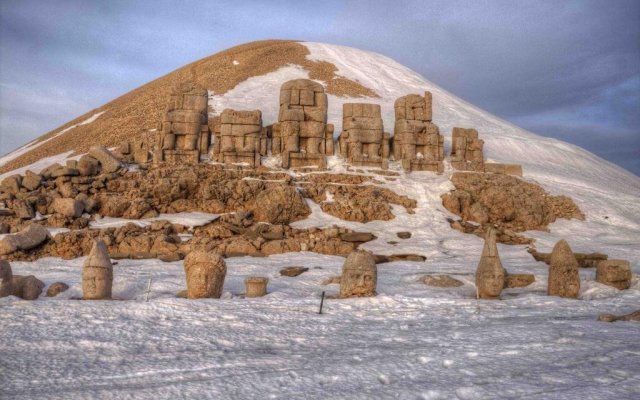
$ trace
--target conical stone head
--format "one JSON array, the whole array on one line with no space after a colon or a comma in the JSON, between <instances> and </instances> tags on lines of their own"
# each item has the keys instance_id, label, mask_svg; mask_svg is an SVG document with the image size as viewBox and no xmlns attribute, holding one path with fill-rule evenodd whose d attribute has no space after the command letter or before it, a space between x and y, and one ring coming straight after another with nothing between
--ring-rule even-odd
<instances>
[{"instance_id":1,"label":"conical stone head","mask_svg":"<svg viewBox=\"0 0 640 400\"><path fill-rule=\"evenodd\" d=\"M113 269L106 245L102 240L96 239L94 242L90 253L84 263L82 276L83 298L88 300L111 299L113 276Z\"/></svg>"},{"instance_id":2,"label":"conical stone head","mask_svg":"<svg viewBox=\"0 0 640 400\"><path fill-rule=\"evenodd\" d=\"M580 290L580 281L578 263L568 243L564 240L560 240L554 247L550 258L550 262L548 284L548 295L570 298L577 298Z\"/></svg>"},{"instance_id":3,"label":"conical stone head","mask_svg":"<svg viewBox=\"0 0 640 400\"><path fill-rule=\"evenodd\" d=\"M476 272L476 285L478 292L478 297L484 299L498 299L504 286L505 276L506 275L499 256L497 246L495 228L489 227L485 236L485 241L481 257Z\"/></svg>"},{"instance_id":4,"label":"conical stone head","mask_svg":"<svg viewBox=\"0 0 640 400\"><path fill-rule=\"evenodd\" d=\"M377 279L377 267L372 253L364 250L358 250L351 253L344 262L340 284L340 298L357 297L370 297L376 295Z\"/></svg>"}]
</instances>

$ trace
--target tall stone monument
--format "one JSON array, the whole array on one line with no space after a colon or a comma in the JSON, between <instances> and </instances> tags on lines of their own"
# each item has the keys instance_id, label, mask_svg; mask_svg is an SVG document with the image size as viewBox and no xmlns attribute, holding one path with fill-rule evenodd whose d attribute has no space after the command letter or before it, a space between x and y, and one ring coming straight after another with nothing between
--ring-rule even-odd
<instances>
[{"instance_id":1,"label":"tall stone monument","mask_svg":"<svg viewBox=\"0 0 640 400\"><path fill-rule=\"evenodd\" d=\"M485 235L485 240L481 258L476 271L476 284L478 297L482 299L499 299L502 290L504 286L506 273L503 267L498 253L496 237L496 232L493 227L489 227Z\"/></svg>"},{"instance_id":2,"label":"tall stone monument","mask_svg":"<svg viewBox=\"0 0 640 400\"><path fill-rule=\"evenodd\" d=\"M377 167L383 169L388 169L389 147L389 141L390 135L384 131L380 105L376 104L356 103L345 103L343 106L343 130L339 138L340 153L352 166Z\"/></svg>"},{"instance_id":3,"label":"tall stone monument","mask_svg":"<svg viewBox=\"0 0 640 400\"><path fill-rule=\"evenodd\" d=\"M260 110L242 111L230 109L225 109L220 116L219 122L214 129L213 159L217 161L230 164L237 163L245 163L255 168L261 165L261 156L267 155L267 138L266 131L262 126L262 114Z\"/></svg>"},{"instance_id":4,"label":"tall stone monument","mask_svg":"<svg viewBox=\"0 0 640 400\"><path fill-rule=\"evenodd\" d=\"M484 141L478 138L478 130L470 128L469 129L454 127L452 135L451 163L454 169L464 171L484 172L484 160L483 151Z\"/></svg>"}]
</instances>

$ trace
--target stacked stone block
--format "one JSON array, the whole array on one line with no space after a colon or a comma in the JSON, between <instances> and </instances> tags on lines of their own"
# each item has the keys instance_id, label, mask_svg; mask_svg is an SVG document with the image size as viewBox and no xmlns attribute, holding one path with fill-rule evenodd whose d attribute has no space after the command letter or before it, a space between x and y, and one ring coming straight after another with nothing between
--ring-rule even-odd
<instances>
[{"instance_id":1,"label":"stacked stone block","mask_svg":"<svg viewBox=\"0 0 640 400\"><path fill-rule=\"evenodd\" d=\"M376 104L354 103L345 103L343 106L343 130L339 139L340 153L349 163L355 166L376 167L384 169L388 169L389 147L389 134L384 131L380 105Z\"/></svg>"},{"instance_id":2,"label":"stacked stone block","mask_svg":"<svg viewBox=\"0 0 640 400\"><path fill-rule=\"evenodd\" d=\"M260 110L244 111L240 111L229 109L225 109L220 116L219 122L214 129L215 138L214 143L213 157L216 161L230 164L235 163L246 163L253 167L260 166L262 156L267 154L267 138L266 131L262 126L262 114Z\"/></svg>"},{"instance_id":3,"label":"stacked stone block","mask_svg":"<svg viewBox=\"0 0 640 400\"><path fill-rule=\"evenodd\" d=\"M440 173L444 171L443 161L444 157L444 138L440 135L438 126L432 123L432 94L426 91L424 96L412 94L398 98L394 103L395 117L395 125L393 145L394 160L401 162L403 167L406 171L432 171Z\"/></svg>"},{"instance_id":4,"label":"stacked stone block","mask_svg":"<svg viewBox=\"0 0 640 400\"><path fill-rule=\"evenodd\" d=\"M207 123L208 117L208 99L206 90L192 83L188 82L174 88L171 93L168 106L159 130L158 141L156 145L155 160L173 163L199 163L201 154L207 154L209 145L210 131Z\"/></svg>"},{"instance_id":5,"label":"stacked stone block","mask_svg":"<svg viewBox=\"0 0 640 400\"><path fill-rule=\"evenodd\" d=\"M484 172L484 162L483 149L484 141L479 139L477 129L469 129L454 127L452 134L452 140L451 163L454 169L464 171L469 171Z\"/></svg>"},{"instance_id":6,"label":"stacked stone block","mask_svg":"<svg viewBox=\"0 0 640 400\"><path fill-rule=\"evenodd\" d=\"M296 79L284 83L281 87L280 94L278 123L274 124L272 128L272 154L282 154L282 163L284 168L318 167L322 169L326 167L326 155L333 155L333 134L334 128L332 124L327 124L327 111L328 103L327 96L322 85L309 79Z\"/></svg>"}]
</instances>

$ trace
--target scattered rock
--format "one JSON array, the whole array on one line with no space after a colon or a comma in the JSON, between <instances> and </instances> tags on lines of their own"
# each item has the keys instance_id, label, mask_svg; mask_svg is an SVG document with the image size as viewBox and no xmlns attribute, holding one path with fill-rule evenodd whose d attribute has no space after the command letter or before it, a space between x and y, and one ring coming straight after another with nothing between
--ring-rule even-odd
<instances>
[{"instance_id":1,"label":"scattered rock","mask_svg":"<svg viewBox=\"0 0 640 400\"><path fill-rule=\"evenodd\" d=\"M507 273L505 279L504 288L516 288L525 287L531 285L535 280L535 276L532 274L513 274Z\"/></svg>"},{"instance_id":2,"label":"scattered rock","mask_svg":"<svg viewBox=\"0 0 640 400\"><path fill-rule=\"evenodd\" d=\"M376 239L374 235L368 232L347 232L349 233L344 233L340 235L341 240L348 242L353 242L362 243L370 241Z\"/></svg>"},{"instance_id":3,"label":"scattered rock","mask_svg":"<svg viewBox=\"0 0 640 400\"><path fill-rule=\"evenodd\" d=\"M341 280L341 276L333 276L326 279L322 282L322 285L336 284L340 284Z\"/></svg>"},{"instance_id":4,"label":"scattered rock","mask_svg":"<svg viewBox=\"0 0 640 400\"><path fill-rule=\"evenodd\" d=\"M99 170L99 163L97 159L88 155L84 155L80 157L77 166L77 168L81 176L92 176L97 174Z\"/></svg>"},{"instance_id":5,"label":"scattered rock","mask_svg":"<svg viewBox=\"0 0 640 400\"><path fill-rule=\"evenodd\" d=\"M290 277L296 277L309 270L309 268L296 266L291 266L293 267L287 267L280 270L280 275Z\"/></svg>"},{"instance_id":6,"label":"scattered rock","mask_svg":"<svg viewBox=\"0 0 640 400\"><path fill-rule=\"evenodd\" d=\"M83 298L86 300L94 300L111 299L112 293L113 273L113 269L106 245L102 240L99 239L94 241L91 251L83 265L82 280Z\"/></svg>"},{"instance_id":7,"label":"scattered rock","mask_svg":"<svg viewBox=\"0 0 640 400\"><path fill-rule=\"evenodd\" d=\"M28 201L24 200L14 200L12 203L12 208L14 213L16 217L21 219L28 220L35 218L35 212L32 206Z\"/></svg>"},{"instance_id":8,"label":"scattered rock","mask_svg":"<svg viewBox=\"0 0 640 400\"><path fill-rule=\"evenodd\" d=\"M640 321L640 309L631 313L619 316L611 314L603 314L599 315L598 320L604 322L627 321Z\"/></svg>"},{"instance_id":9,"label":"scattered rock","mask_svg":"<svg viewBox=\"0 0 640 400\"><path fill-rule=\"evenodd\" d=\"M33 223L24 230L18 233L8 235L0 239L0 255L5 255L10 254L18 250L30 250L40 245L49 238L49 233L46 228L38 224Z\"/></svg>"},{"instance_id":10,"label":"scattered rock","mask_svg":"<svg viewBox=\"0 0 640 400\"><path fill-rule=\"evenodd\" d=\"M69 289L69 287L66 283L62 282L55 282L50 285L47 290L47 297L54 297L63 292Z\"/></svg>"},{"instance_id":11,"label":"scattered rock","mask_svg":"<svg viewBox=\"0 0 640 400\"><path fill-rule=\"evenodd\" d=\"M226 274L226 265L223 258L219 254L202 251L193 251L186 256L184 260L184 266L186 277L188 294L187 295L189 299L208 298L220 298L222 291Z\"/></svg>"},{"instance_id":12,"label":"scattered rock","mask_svg":"<svg viewBox=\"0 0 640 400\"><path fill-rule=\"evenodd\" d=\"M451 277L447 275L426 275L420 279L421 282L429 286L440 287L442 288L457 287L463 286L465 284L463 282L457 279Z\"/></svg>"},{"instance_id":13,"label":"scattered rock","mask_svg":"<svg viewBox=\"0 0 640 400\"><path fill-rule=\"evenodd\" d=\"M608 259L608 256L609 255L597 252L591 253L574 253L575 258L578 263L579 268L596 268L600 262ZM545 253L539 252L532 248L526 250L533 256L536 261L541 261L550 265L551 253Z\"/></svg>"},{"instance_id":14,"label":"scattered rock","mask_svg":"<svg viewBox=\"0 0 640 400\"><path fill-rule=\"evenodd\" d=\"M631 286L632 274L629 262L625 260L604 260L598 264L596 272L596 281L615 288L622 290L628 289Z\"/></svg>"},{"instance_id":15,"label":"scattered rock","mask_svg":"<svg viewBox=\"0 0 640 400\"><path fill-rule=\"evenodd\" d=\"M268 278L264 277L249 277L245 279L245 297L250 298L261 297L267 294L267 290Z\"/></svg>"},{"instance_id":16,"label":"scattered rock","mask_svg":"<svg viewBox=\"0 0 640 400\"><path fill-rule=\"evenodd\" d=\"M20 190L22 181L22 177L18 174L7 177L0 182L0 190L13 195L17 194Z\"/></svg>"},{"instance_id":17,"label":"scattered rock","mask_svg":"<svg viewBox=\"0 0 640 400\"><path fill-rule=\"evenodd\" d=\"M68 198L57 198L53 200L52 206L54 211L66 217L71 218L79 218L82 214L84 210L84 204L80 201L74 199Z\"/></svg>"},{"instance_id":18,"label":"scattered rock","mask_svg":"<svg viewBox=\"0 0 640 400\"><path fill-rule=\"evenodd\" d=\"M22 186L26 188L27 190L32 191L38 189L40 186L42 181L42 177L41 176L30 171L27 171L23 179L22 180Z\"/></svg>"},{"instance_id":19,"label":"scattered rock","mask_svg":"<svg viewBox=\"0 0 640 400\"><path fill-rule=\"evenodd\" d=\"M404 231L402 232L397 232L396 234L398 238L403 239L407 239L411 238L412 234L413 233L409 232Z\"/></svg>"},{"instance_id":20,"label":"scattered rock","mask_svg":"<svg viewBox=\"0 0 640 400\"><path fill-rule=\"evenodd\" d=\"M348 256L343 266L342 274L340 280L340 298L357 297L368 297L376 295L377 277L377 268L373 254L364 250L356 250Z\"/></svg>"},{"instance_id":21,"label":"scattered rock","mask_svg":"<svg viewBox=\"0 0 640 400\"><path fill-rule=\"evenodd\" d=\"M13 291L13 287L12 282L13 279L12 270L9 262L4 260L0 260L0 297L5 297L11 295Z\"/></svg>"},{"instance_id":22,"label":"scattered rock","mask_svg":"<svg viewBox=\"0 0 640 400\"><path fill-rule=\"evenodd\" d=\"M25 300L34 300L38 298L42 292L44 287L44 283L38 279L34 275L24 276L14 275L12 282L12 295L19 297Z\"/></svg>"},{"instance_id":23,"label":"scattered rock","mask_svg":"<svg viewBox=\"0 0 640 400\"><path fill-rule=\"evenodd\" d=\"M116 172L120 168L121 164L119 160L113 156L113 154L103 146L94 146L90 148L88 155L99 161L103 173L109 173Z\"/></svg>"},{"instance_id":24,"label":"scattered rock","mask_svg":"<svg viewBox=\"0 0 640 400\"><path fill-rule=\"evenodd\" d=\"M570 298L577 298L580 290L580 280L578 268L578 264L568 243L564 240L560 240L554 247L551 255L548 282L548 295Z\"/></svg>"},{"instance_id":25,"label":"scattered rock","mask_svg":"<svg viewBox=\"0 0 640 400\"><path fill-rule=\"evenodd\" d=\"M497 248L496 237L496 233L494 229L489 227L486 234L485 241L479 264L476 271L476 284L478 297L482 299L499 299L505 280L505 271L501 263Z\"/></svg>"}]
</instances>

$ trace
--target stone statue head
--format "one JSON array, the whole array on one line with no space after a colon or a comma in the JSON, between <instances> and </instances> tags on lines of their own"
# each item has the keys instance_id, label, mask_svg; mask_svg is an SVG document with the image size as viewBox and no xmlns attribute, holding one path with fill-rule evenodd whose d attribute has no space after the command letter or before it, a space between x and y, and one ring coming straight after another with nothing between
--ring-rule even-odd
<instances>
[{"instance_id":1,"label":"stone statue head","mask_svg":"<svg viewBox=\"0 0 640 400\"><path fill-rule=\"evenodd\" d=\"M350 253L343 266L340 287L340 298L355 297L362 297L375 296L377 283L377 269L373 255L369 251L360 250Z\"/></svg>"}]
</instances>

